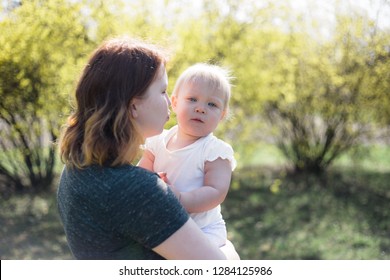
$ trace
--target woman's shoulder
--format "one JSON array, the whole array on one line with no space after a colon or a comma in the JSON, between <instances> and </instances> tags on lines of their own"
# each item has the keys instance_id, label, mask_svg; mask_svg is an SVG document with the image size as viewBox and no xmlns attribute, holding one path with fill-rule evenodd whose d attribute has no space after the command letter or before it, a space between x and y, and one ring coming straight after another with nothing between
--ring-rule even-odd
<instances>
[{"instance_id":1,"label":"woman's shoulder","mask_svg":"<svg viewBox=\"0 0 390 280\"><path fill-rule=\"evenodd\" d=\"M144 185L153 182L155 183L158 175L140 167L131 165L124 165L112 167L104 167L96 165L92 165L82 169L73 168L69 167L65 167L62 176L64 180L69 180L73 182L77 181L78 185L84 182L89 186L97 185L101 186L105 186L106 191L107 190L118 185Z\"/></svg>"},{"instance_id":2,"label":"woman's shoulder","mask_svg":"<svg viewBox=\"0 0 390 280\"><path fill-rule=\"evenodd\" d=\"M155 183L158 178L157 174L150 171L141 167L136 166L132 165L125 165L115 168L111 168L111 172L115 173L115 177L119 177L122 181L125 180L129 180L135 184L140 184L142 185L147 184L151 182Z\"/></svg>"},{"instance_id":3,"label":"woman's shoulder","mask_svg":"<svg viewBox=\"0 0 390 280\"><path fill-rule=\"evenodd\" d=\"M98 185L110 198L118 198L120 197L124 199L135 198L140 197L144 195L149 196L167 188L164 182L159 177L157 174L140 167L131 165L122 165L124 166L113 167L94 170L94 178L88 183L90 184L93 182L95 186Z\"/></svg>"},{"instance_id":4,"label":"woman's shoulder","mask_svg":"<svg viewBox=\"0 0 390 280\"><path fill-rule=\"evenodd\" d=\"M155 173L141 167L137 166L130 166L125 173L128 176L135 180L144 181L152 180L155 181L158 177L159 176Z\"/></svg>"}]
</instances>

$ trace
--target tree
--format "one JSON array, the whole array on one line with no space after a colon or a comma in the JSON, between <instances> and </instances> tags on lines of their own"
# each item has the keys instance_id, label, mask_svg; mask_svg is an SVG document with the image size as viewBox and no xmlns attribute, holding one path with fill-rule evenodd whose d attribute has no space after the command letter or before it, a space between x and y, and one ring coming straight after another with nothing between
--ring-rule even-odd
<instances>
[{"instance_id":1,"label":"tree","mask_svg":"<svg viewBox=\"0 0 390 280\"><path fill-rule=\"evenodd\" d=\"M82 21L80 4L56 0L28 1L10 11L0 23L0 127L0 179L5 181L2 191L18 191L29 190L40 191L49 189L55 174L56 154L52 145L58 136L60 124L63 120L62 114L67 111L67 95L72 87L76 67L80 62L83 53L88 47L88 39L85 25Z\"/></svg>"},{"instance_id":2,"label":"tree","mask_svg":"<svg viewBox=\"0 0 390 280\"><path fill-rule=\"evenodd\" d=\"M388 104L386 96L390 89L388 84L389 74L383 67L389 63L389 45L383 44L385 40L377 40L373 23L367 23L366 18L352 18L340 16L335 34L334 39L324 43L300 45L301 52L291 56L292 60L298 61L294 70L294 92L295 99L289 102L281 95L279 99L266 102L266 117L270 123L279 129L279 133L276 137L279 148L293 164L296 171L307 171L321 174L335 159L361 142L362 139L368 139L379 121L386 116L380 108L384 104ZM302 38L296 41L303 42ZM390 38L388 32L386 37Z\"/></svg>"}]
</instances>

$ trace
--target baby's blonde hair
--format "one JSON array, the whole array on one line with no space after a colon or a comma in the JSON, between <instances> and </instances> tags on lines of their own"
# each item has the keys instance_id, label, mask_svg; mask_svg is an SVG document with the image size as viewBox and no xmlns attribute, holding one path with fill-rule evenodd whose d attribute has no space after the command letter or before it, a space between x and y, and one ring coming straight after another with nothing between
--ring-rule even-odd
<instances>
[{"instance_id":1,"label":"baby's blonde hair","mask_svg":"<svg viewBox=\"0 0 390 280\"><path fill-rule=\"evenodd\" d=\"M205 63L198 63L193 65L188 68L181 74L176 82L172 95L177 97L185 84L190 83L195 83L200 82L205 83L209 86L211 91L219 91L223 92L225 96L224 109L227 112L229 108L229 102L231 94L231 82L232 78L228 69L223 67L211 64Z\"/></svg>"}]
</instances>

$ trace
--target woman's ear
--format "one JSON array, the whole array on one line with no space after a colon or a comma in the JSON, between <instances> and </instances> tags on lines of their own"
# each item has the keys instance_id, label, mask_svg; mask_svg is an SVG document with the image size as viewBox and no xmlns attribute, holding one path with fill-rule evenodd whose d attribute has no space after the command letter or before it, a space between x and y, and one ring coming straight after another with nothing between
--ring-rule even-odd
<instances>
[{"instance_id":1,"label":"woman's ear","mask_svg":"<svg viewBox=\"0 0 390 280\"><path fill-rule=\"evenodd\" d=\"M129 110L130 110L131 115L134 119L138 117L137 107L137 103L135 99L134 101L131 102Z\"/></svg>"}]
</instances>

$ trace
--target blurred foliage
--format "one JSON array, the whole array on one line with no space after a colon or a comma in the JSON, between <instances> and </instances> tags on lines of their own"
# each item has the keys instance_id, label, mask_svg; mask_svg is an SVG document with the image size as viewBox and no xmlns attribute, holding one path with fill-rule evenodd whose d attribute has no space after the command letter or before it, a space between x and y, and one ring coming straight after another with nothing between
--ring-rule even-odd
<instances>
[{"instance_id":1,"label":"blurred foliage","mask_svg":"<svg viewBox=\"0 0 390 280\"><path fill-rule=\"evenodd\" d=\"M390 259L390 242L388 233L390 229L390 212L387 206L390 199L388 187L389 174L352 169L346 169L330 170L322 176L302 175L288 175L282 169L260 168L244 168L234 175L232 187L225 202L222 211L227 224L228 236L233 242L243 259L360 259Z\"/></svg>"},{"instance_id":2,"label":"blurred foliage","mask_svg":"<svg viewBox=\"0 0 390 280\"><path fill-rule=\"evenodd\" d=\"M47 190L50 186L54 177L54 169L56 157L51 143L57 138L62 120L60 117L63 112L68 112L68 93L73 83L73 73L78 67L78 62L83 53L88 47L88 40L86 36L86 29L82 22L80 5L61 1L51 0L49 1L28 1L10 11L0 22L0 118L0 145L1 151L0 160L0 179L6 179L4 192L15 190L21 191L27 189L39 191Z\"/></svg>"},{"instance_id":3,"label":"blurred foliage","mask_svg":"<svg viewBox=\"0 0 390 280\"><path fill-rule=\"evenodd\" d=\"M383 108L378 108L378 100L383 100L385 105L389 97L389 90L387 82L373 84L372 79L373 75L379 81L388 81L390 77L390 51L389 47L390 37L388 33L386 41L379 37L373 23L365 22L363 18L354 18L353 23L350 18L339 17L337 22L335 36L327 42L298 48L305 51L296 52L291 55L292 60L297 62L290 73L294 73L292 90L288 94L295 96L294 100L288 100L283 93L279 99L266 102L266 117L270 124L279 128L279 133L276 138L278 145L288 159L292 161L297 171L308 171L316 173L324 171L335 159L361 142L362 139L368 140L378 124L381 125L386 117ZM304 40L294 39L300 46Z\"/></svg>"},{"instance_id":4,"label":"blurred foliage","mask_svg":"<svg viewBox=\"0 0 390 280\"><path fill-rule=\"evenodd\" d=\"M306 20L285 1L259 1L247 0L203 1L177 0L153 1L31 0L2 11L0 22L0 161L0 178L8 190L48 188L52 180L56 158L51 144L58 137L59 129L71 109L69 105L76 80L91 50L108 37L126 34L163 45L171 55L168 67L171 90L179 74L188 66L197 62L213 62L229 68L235 77L230 109L232 117L223 122L215 133L234 145L240 165L253 153L257 143L264 141L276 142L297 170L321 171L358 142L369 140L371 135L387 129L390 123L389 72L390 30L381 28L365 14L350 8L347 13L337 10L335 23L330 26L326 36L319 36L323 27L320 22ZM167 126L172 126L175 121L173 117Z\"/></svg>"}]
</instances>

